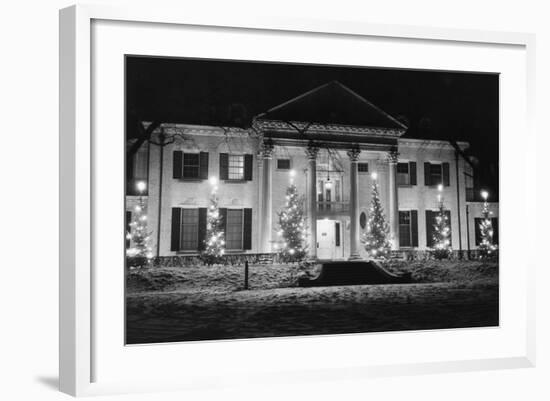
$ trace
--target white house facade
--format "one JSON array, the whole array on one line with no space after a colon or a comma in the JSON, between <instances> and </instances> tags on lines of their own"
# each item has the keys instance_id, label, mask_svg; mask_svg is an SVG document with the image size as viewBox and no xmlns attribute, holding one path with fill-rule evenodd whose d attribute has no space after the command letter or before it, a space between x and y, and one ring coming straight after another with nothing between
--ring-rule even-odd
<instances>
[{"instance_id":1,"label":"white house facade","mask_svg":"<svg viewBox=\"0 0 550 401\"><path fill-rule=\"evenodd\" d=\"M279 242L278 214L285 206L285 193L291 179L304 199L309 257L324 260L366 258L366 253L360 240L366 228L371 198L372 179L378 180L381 200L389 226L393 251L412 252L430 249L438 194L442 195L445 207L450 216L452 249L464 251L475 250L480 240L476 228L482 215L482 204L472 201L473 170L463 152L468 148L468 143L402 138L407 128L395 119L338 82L331 82L271 109L255 118L251 129L173 124L161 124L153 133L151 140L144 143L133 157L129 174L126 208L128 222L138 196L133 189L136 182L145 180L148 223L154 256L162 257L195 255L201 250L206 231L206 211L209 205L213 182L217 187L220 211L224 221L227 254L267 254L276 252ZM492 203L491 209L494 226L498 227L498 205Z\"/></svg>"}]
</instances>

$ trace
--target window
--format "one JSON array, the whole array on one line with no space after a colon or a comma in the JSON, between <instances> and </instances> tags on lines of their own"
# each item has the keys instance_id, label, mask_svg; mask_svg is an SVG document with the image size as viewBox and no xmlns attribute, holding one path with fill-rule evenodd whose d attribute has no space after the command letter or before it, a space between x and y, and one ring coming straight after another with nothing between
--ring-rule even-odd
<instances>
[{"instance_id":1,"label":"window","mask_svg":"<svg viewBox=\"0 0 550 401\"><path fill-rule=\"evenodd\" d=\"M434 211L426 210L426 241L427 247L432 248L434 244L434 227L436 222L436 218L440 212ZM445 210L444 212L447 219L449 228L451 234L452 232L451 219L451 215L449 210ZM452 246L452 236L450 233L449 238Z\"/></svg>"},{"instance_id":2,"label":"window","mask_svg":"<svg viewBox=\"0 0 550 401\"><path fill-rule=\"evenodd\" d=\"M243 249L243 210L239 210L227 209L226 226L226 234L225 232L226 248L229 250L234 250Z\"/></svg>"},{"instance_id":3,"label":"window","mask_svg":"<svg viewBox=\"0 0 550 401\"><path fill-rule=\"evenodd\" d=\"M335 246L337 246L337 247L341 246L340 226L340 222L335 222Z\"/></svg>"},{"instance_id":4,"label":"window","mask_svg":"<svg viewBox=\"0 0 550 401\"><path fill-rule=\"evenodd\" d=\"M443 174L442 173L442 165L440 164L430 164L430 169L429 173L430 177L430 181L431 185L436 185L443 184L442 179Z\"/></svg>"},{"instance_id":5,"label":"window","mask_svg":"<svg viewBox=\"0 0 550 401\"><path fill-rule=\"evenodd\" d=\"M131 235L132 227L131 229L132 213L131 211L126 211L125 215L126 231L126 249L130 248L131 244L131 239L127 237L129 236L127 235Z\"/></svg>"},{"instance_id":6,"label":"window","mask_svg":"<svg viewBox=\"0 0 550 401\"><path fill-rule=\"evenodd\" d=\"M411 218L410 211L399 211L399 243L400 247L408 247L412 246L411 235Z\"/></svg>"},{"instance_id":7,"label":"window","mask_svg":"<svg viewBox=\"0 0 550 401\"><path fill-rule=\"evenodd\" d=\"M199 209L182 209L181 214L181 232L180 236L181 240L180 245L180 250L197 250L198 248L199 214Z\"/></svg>"},{"instance_id":8,"label":"window","mask_svg":"<svg viewBox=\"0 0 550 401\"><path fill-rule=\"evenodd\" d=\"M358 172L363 173L368 173L368 163L358 163L357 170L358 168Z\"/></svg>"},{"instance_id":9,"label":"window","mask_svg":"<svg viewBox=\"0 0 550 401\"><path fill-rule=\"evenodd\" d=\"M199 153L184 153L183 158L183 177L188 179L193 178L200 178L200 157Z\"/></svg>"},{"instance_id":10,"label":"window","mask_svg":"<svg viewBox=\"0 0 550 401\"><path fill-rule=\"evenodd\" d=\"M277 159L277 169L282 170L289 170L291 167L291 163L290 159Z\"/></svg>"},{"instance_id":11,"label":"window","mask_svg":"<svg viewBox=\"0 0 550 401\"><path fill-rule=\"evenodd\" d=\"M400 185L406 186L411 184L410 180L409 163L398 163L397 166L397 184Z\"/></svg>"},{"instance_id":12,"label":"window","mask_svg":"<svg viewBox=\"0 0 550 401\"><path fill-rule=\"evenodd\" d=\"M228 180L244 180L244 155L234 155L230 154L228 157Z\"/></svg>"}]
</instances>

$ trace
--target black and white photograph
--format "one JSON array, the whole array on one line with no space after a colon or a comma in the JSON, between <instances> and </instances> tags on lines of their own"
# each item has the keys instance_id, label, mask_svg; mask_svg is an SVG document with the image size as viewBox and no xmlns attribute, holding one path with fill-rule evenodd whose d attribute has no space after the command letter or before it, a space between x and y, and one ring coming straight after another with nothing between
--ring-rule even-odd
<instances>
[{"instance_id":1,"label":"black and white photograph","mask_svg":"<svg viewBox=\"0 0 550 401\"><path fill-rule=\"evenodd\" d=\"M125 55L125 172L126 182L124 238L120 238L124 255L126 344L138 344L403 331L498 327L499 319L499 77L497 73L377 68L362 66L274 63L255 61L157 57Z\"/></svg>"}]
</instances>

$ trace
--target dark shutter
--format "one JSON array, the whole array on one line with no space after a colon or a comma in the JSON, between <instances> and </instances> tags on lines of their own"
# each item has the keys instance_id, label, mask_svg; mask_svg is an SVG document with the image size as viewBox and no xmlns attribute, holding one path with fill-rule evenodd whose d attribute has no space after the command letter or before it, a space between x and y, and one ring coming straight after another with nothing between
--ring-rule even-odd
<instances>
[{"instance_id":1,"label":"dark shutter","mask_svg":"<svg viewBox=\"0 0 550 401\"><path fill-rule=\"evenodd\" d=\"M340 229L340 222L335 222L335 246L341 246Z\"/></svg>"},{"instance_id":2,"label":"dark shutter","mask_svg":"<svg viewBox=\"0 0 550 401\"><path fill-rule=\"evenodd\" d=\"M174 151L173 154L173 178L176 179L181 179L182 177L183 163L183 152L181 151Z\"/></svg>"},{"instance_id":3,"label":"dark shutter","mask_svg":"<svg viewBox=\"0 0 550 401\"><path fill-rule=\"evenodd\" d=\"M244 229L243 236L243 249L246 250L252 249L252 208L245 208L244 210L243 231Z\"/></svg>"},{"instance_id":4,"label":"dark shutter","mask_svg":"<svg viewBox=\"0 0 550 401\"><path fill-rule=\"evenodd\" d=\"M200 152L200 179L204 180L208 179L209 157L209 156L208 152Z\"/></svg>"},{"instance_id":5,"label":"dark shutter","mask_svg":"<svg viewBox=\"0 0 550 401\"><path fill-rule=\"evenodd\" d=\"M443 183L444 186L450 186L450 176L449 178L450 168L449 163L445 162L446 163L442 163L442 167Z\"/></svg>"},{"instance_id":6,"label":"dark shutter","mask_svg":"<svg viewBox=\"0 0 550 401\"><path fill-rule=\"evenodd\" d=\"M425 162L424 165L424 172L425 186L429 186L431 185L430 176L430 163Z\"/></svg>"},{"instance_id":7,"label":"dark shutter","mask_svg":"<svg viewBox=\"0 0 550 401\"><path fill-rule=\"evenodd\" d=\"M228 154L226 153L220 153L219 156L219 168L220 180L228 180Z\"/></svg>"},{"instance_id":8,"label":"dark shutter","mask_svg":"<svg viewBox=\"0 0 550 401\"><path fill-rule=\"evenodd\" d=\"M493 231L493 244L498 245L499 241L499 235L498 218L491 218L492 227Z\"/></svg>"},{"instance_id":9,"label":"dark shutter","mask_svg":"<svg viewBox=\"0 0 550 401\"><path fill-rule=\"evenodd\" d=\"M181 208L172 208L171 232L171 251L178 251L180 248L180 240L181 218Z\"/></svg>"},{"instance_id":10,"label":"dark shutter","mask_svg":"<svg viewBox=\"0 0 550 401\"><path fill-rule=\"evenodd\" d=\"M205 249L205 244L207 228L207 208L199 208L198 213L198 250L200 251Z\"/></svg>"},{"instance_id":11,"label":"dark shutter","mask_svg":"<svg viewBox=\"0 0 550 401\"><path fill-rule=\"evenodd\" d=\"M476 246L479 246L481 243L481 224L484 219L482 218L476 218L474 219L475 231L475 242Z\"/></svg>"},{"instance_id":12,"label":"dark shutter","mask_svg":"<svg viewBox=\"0 0 550 401\"><path fill-rule=\"evenodd\" d=\"M244 157L244 179L248 181L252 181L253 171L253 155L251 154L245 154Z\"/></svg>"},{"instance_id":13,"label":"dark shutter","mask_svg":"<svg viewBox=\"0 0 550 401\"><path fill-rule=\"evenodd\" d=\"M434 220L433 222L434 216L434 212L430 211L431 210L426 210L425 215L426 213L426 243L427 247L432 247L433 243L433 230Z\"/></svg>"},{"instance_id":14,"label":"dark shutter","mask_svg":"<svg viewBox=\"0 0 550 401\"><path fill-rule=\"evenodd\" d=\"M447 218L447 220L449 227L449 238L450 244L452 247L452 231L451 216L451 212L448 210L447 210L444 212Z\"/></svg>"},{"instance_id":15,"label":"dark shutter","mask_svg":"<svg viewBox=\"0 0 550 401\"><path fill-rule=\"evenodd\" d=\"M221 221L221 225L224 232L224 236L227 231L227 208L220 208L219 210ZM227 241L227 238L226 239Z\"/></svg>"},{"instance_id":16,"label":"dark shutter","mask_svg":"<svg viewBox=\"0 0 550 401\"><path fill-rule=\"evenodd\" d=\"M126 219L125 224L126 222L126 234L131 234L131 226L132 212L130 211L126 211L126 216L125 214ZM126 248L129 248L131 244L131 239L126 237L126 235L125 234L126 242Z\"/></svg>"},{"instance_id":17,"label":"dark shutter","mask_svg":"<svg viewBox=\"0 0 550 401\"><path fill-rule=\"evenodd\" d=\"M418 212L415 210L411 210L411 216L410 214L411 219L410 221L412 246L414 247L418 247Z\"/></svg>"},{"instance_id":18,"label":"dark shutter","mask_svg":"<svg viewBox=\"0 0 550 401\"><path fill-rule=\"evenodd\" d=\"M409 167L410 181L410 185L417 185L417 179L416 162L409 162Z\"/></svg>"}]
</instances>

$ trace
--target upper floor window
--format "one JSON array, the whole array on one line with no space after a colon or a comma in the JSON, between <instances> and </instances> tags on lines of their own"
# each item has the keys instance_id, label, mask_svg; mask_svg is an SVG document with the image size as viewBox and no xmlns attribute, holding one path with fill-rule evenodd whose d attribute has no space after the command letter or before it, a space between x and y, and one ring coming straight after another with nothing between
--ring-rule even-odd
<instances>
[{"instance_id":1,"label":"upper floor window","mask_svg":"<svg viewBox=\"0 0 550 401\"><path fill-rule=\"evenodd\" d=\"M369 169L368 168L368 163L364 162L360 162L359 164L358 162L357 168L358 172L363 173L368 173Z\"/></svg>"},{"instance_id":2,"label":"upper floor window","mask_svg":"<svg viewBox=\"0 0 550 401\"><path fill-rule=\"evenodd\" d=\"M184 153L183 158L183 178L199 178L200 170L200 158L198 153Z\"/></svg>"},{"instance_id":3,"label":"upper floor window","mask_svg":"<svg viewBox=\"0 0 550 401\"><path fill-rule=\"evenodd\" d=\"M228 180L244 180L244 155L236 155L230 154L228 161Z\"/></svg>"},{"instance_id":4,"label":"upper floor window","mask_svg":"<svg viewBox=\"0 0 550 401\"><path fill-rule=\"evenodd\" d=\"M416 179L416 162L399 162L397 165L397 185L404 186L415 185L417 184Z\"/></svg>"},{"instance_id":5,"label":"upper floor window","mask_svg":"<svg viewBox=\"0 0 550 401\"><path fill-rule=\"evenodd\" d=\"M291 163L290 159L277 159L277 169L282 170L289 170L291 167Z\"/></svg>"},{"instance_id":6,"label":"upper floor window","mask_svg":"<svg viewBox=\"0 0 550 401\"><path fill-rule=\"evenodd\" d=\"M178 179L189 179L194 180L198 179L203 180L208 178L209 156L208 152L191 153L180 151L173 151L173 178Z\"/></svg>"},{"instance_id":7,"label":"upper floor window","mask_svg":"<svg viewBox=\"0 0 550 401\"><path fill-rule=\"evenodd\" d=\"M445 186L450 186L449 169L449 163L444 162L442 163L424 163L424 168L425 186L436 186L441 184Z\"/></svg>"},{"instance_id":8,"label":"upper floor window","mask_svg":"<svg viewBox=\"0 0 550 401\"><path fill-rule=\"evenodd\" d=\"M251 181L252 179L253 159L253 155L249 154L236 154L220 153L219 157L220 179L228 181L244 181L242 180Z\"/></svg>"}]
</instances>

